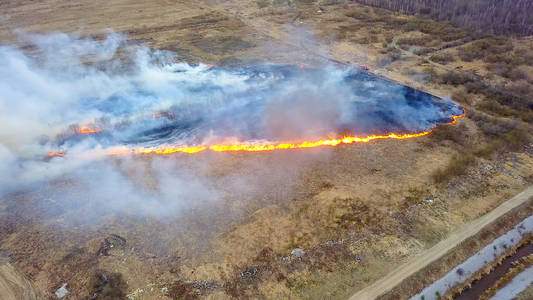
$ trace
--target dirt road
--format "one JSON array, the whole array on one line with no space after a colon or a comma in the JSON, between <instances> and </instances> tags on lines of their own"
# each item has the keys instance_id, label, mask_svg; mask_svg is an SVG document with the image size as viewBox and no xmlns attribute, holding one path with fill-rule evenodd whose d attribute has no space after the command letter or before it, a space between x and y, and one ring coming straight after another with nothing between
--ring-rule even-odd
<instances>
[{"instance_id":1,"label":"dirt road","mask_svg":"<svg viewBox=\"0 0 533 300\"><path fill-rule=\"evenodd\" d=\"M509 211L525 202L531 197L533 197L533 186L531 186L485 215L465 225L458 231L454 233L431 248L416 256L400 266L386 276L369 286L354 294L350 299L355 300L374 299L390 290L407 278L441 257L468 238L476 234L487 225L491 223Z\"/></svg>"}]
</instances>

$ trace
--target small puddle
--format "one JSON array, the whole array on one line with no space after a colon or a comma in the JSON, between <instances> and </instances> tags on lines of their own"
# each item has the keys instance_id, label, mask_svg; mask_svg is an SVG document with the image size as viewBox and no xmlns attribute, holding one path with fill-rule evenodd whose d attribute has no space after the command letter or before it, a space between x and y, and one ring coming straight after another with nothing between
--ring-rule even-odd
<instances>
[{"instance_id":1,"label":"small puddle","mask_svg":"<svg viewBox=\"0 0 533 300\"><path fill-rule=\"evenodd\" d=\"M500 265L499 265L490 273L478 280L473 282L471 287L465 290L459 295L454 295L452 299L461 300L466 300L477 299L488 289L494 285L496 281L506 274L511 267L513 267L512 262L516 261L522 257L529 256L527 255L533 254L533 243L529 243L519 248L518 248L517 252L510 256L504 259Z\"/></svg>"}]
</instances>

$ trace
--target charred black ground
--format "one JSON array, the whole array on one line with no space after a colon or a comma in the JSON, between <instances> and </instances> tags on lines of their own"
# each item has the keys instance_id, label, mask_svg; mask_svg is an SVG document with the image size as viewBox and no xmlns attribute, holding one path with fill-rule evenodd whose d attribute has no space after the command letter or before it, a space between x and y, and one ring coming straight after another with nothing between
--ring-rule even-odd
<instances>
[{"instance_id":1,"label":"charred black ground","mask_svg":"<svg viewBox=\"0 0 533 300\"><path fill-rule=\"evenodd\" d=\"M189 78L169 81L180 92L162 97L160 92L140 87L122 94L115 94L108 98L83 100L87 109L95 109L108 116L95 122L94 126L102 131L90 136L103 145L149 146L205 144L211 142L237 141L242 142L264 140L277 142L347 135L365 136L374 134L401 133L412 133L426 130L438 124L450 122L453 116L462 114L462 108L451 101L376 76L366 71L330 68L319 69L285 65L266 65L234 68L200 67L180 65L169 71L171 76L185 76ZM58 144L66 147L80 141L80 135L73 134L60 137ZM152 105L140 105L131 99L143 98L143 102L153 100Z\"/></svg>"}]
</instances>

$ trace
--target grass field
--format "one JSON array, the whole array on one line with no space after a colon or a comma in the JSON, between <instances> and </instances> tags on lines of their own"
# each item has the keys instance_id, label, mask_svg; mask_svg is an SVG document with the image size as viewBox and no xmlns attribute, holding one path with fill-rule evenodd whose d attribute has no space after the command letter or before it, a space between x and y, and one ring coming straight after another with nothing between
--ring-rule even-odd
<instances>
[{"instance_id":1,"label":"grass field","mask_svg":"<svg viewBox=\"0 0 533 300\"><path fill-rule=\"evenodd\" d=\"M34 191L22 191L0 200L0 248L45 297L49 298L64 282L75 299L98 293L101 298L129 296L134 299L263 297L270 298L342 298L378 279L408 258L433 245L464 222L482 215L533 182L533 147L530 136L533 119L531 110L533 41L530 37L520 38L486 36L446 24L339 1L129 1L89 1L44 0L40 1L1 1L0 6L0 43L28 46L17 37L17 32L44 33L58 31L102 38L108 28L124 33L130 42L178 52L179 59L192 63L203 62L219 65L240 65L261 61L316 66L331 64L346 66L368 65L375 73L443 97L450 96L467 109L467 116L455 125L438 128L432 135L411 140L373 142L368 144L295 152L202 154L205 164L184 156L169 157L170 162L203 171L223 191L219 201L208 209L192 209L170 220L108 215L93 223L62 227L56 222L85 212L65 210L55 216L44 215L36 203L52 191L75 184L75 178L69 178ZM144 174L130 174L133 180L150 180L150 171L148 166ZM289 255L296 247L306 251L302 258ZM102 248L111 244L108 255L102 255ZM235 180L244 175L248 179L244 184Z\"/></svg>"}]
</instances>

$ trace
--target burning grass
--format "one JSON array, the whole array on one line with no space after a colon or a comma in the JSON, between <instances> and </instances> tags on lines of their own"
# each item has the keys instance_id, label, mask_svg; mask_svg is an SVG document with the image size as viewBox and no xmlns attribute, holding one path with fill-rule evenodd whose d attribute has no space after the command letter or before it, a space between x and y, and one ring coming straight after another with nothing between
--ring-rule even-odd
<instances>
[{"instance_id":1,"label":"burning grass","mask_svg":"<svg viewBox=\"0 0 533 300\"><path fill-rule=\"evenodd\" d=\"M453 102L374 76L363 70L327 68L323 69L304 68L282 65L264 65L225 69L204 65L195 66L171 63L163 66L150 65L151 71L140 70L140 76L148 71L158 73L161 78L160 84L170 91L198 100L188 101L178 98L167 104L165 89L152 90L151 82L144 82L141 91L126 89L123 93L131 97L115 96L93 100L91 105L100 115L95 126L75 126L75 134L60 134L50 143L67 150L85 142L83 135L93 142L88 148L95 148L100 152L107 152L112 155L127 154L169 154L181 152L191 154L206 151L223 152L234 151L253 152L309 148L371 142L376 140L393 139L402 140L420 137L430 134L439 124L453 124L467 113ZM168 106L163 112L153 113L150 120L137 110L163 106ZM60 156L66 151L51 151L49 157ZM76 105L87 106L82 97ZM127 108L123 107L122 101L130 104ZM333 138L343 132L343 138ZM158 60L165 59L154 53ZM145 93L157 95L146 97ZM328 97L336 100L325 101ZM209 90L222 91L210 93Z\"/></svg>"},{"instance_id":2,"label":"burning grass","mask_svg":"<svg viewBox=\"0 0 533 300\"><path fill-rule=\"evenodd\" d=\"M465 216L473 217L498 203L521 184L520 178L528 171L518 171L514 164L528 166L526 158L507 151L506 142L491 144L493 140L508 133L509 127L493 120L464 119L455 126L440 126L431 135L399 142L393 138L348 148L324 146L304 151L267 151L259 155L231 151L212 160L207 152L201 157L186 155L165 157L165 164L176 170L187 170L189 177L206 172L216 179L216 187L223 187L223 203L211 204L208 209L189 208L196 200L189 200L186 205L187 213L168 223L149 217L117 217L107 210L109 206L99 202L90 210L75 210L77 202L62 206L55 197L43 199L27 193L8 202L0 225L11 236L0 245L11 252L18 267L34 278L51 293L62 282L68 281L73 296L92 296L86 284L87 270L96 265L106 270L104 274L121 273L128 284L127 293L146 291L138 297L233 297L302 298L327 296L342 297L383 275L399 260L420 250L421 244L433 244ZM321 30L326 38L342 32L346 55L332 52L337 61L360 61L352 55L361 51L355 41L368 42L369 66L373 67L375 48L384 42L390 49L393 65L398 63L403 71L410 62L393 44L393 36L408 39L422 27L429 27L424 48L441 47L443 34L438 23L418 22L382 11L349 6L362 14L345 17L346 7L332 5L319 15L313 5L301 13L288 7L285 14L263 16L246 4L239 7L239 16L227 12L235 2L221 2L218 14L204 14L215 9L196 2L194 10L173 4L122 9L111 17L106 17L106 26L124 21L125 11L134 11L137 29L129 31L134 39L146 41L152 46L173 49L177 40L190 61L216 61L221 58L242 62L242 58L259 55L256 46L266 39L270 42L284 36L279 24L297 26L300 20ZM475 152L471 145L493 145L471 165L456 187L436 188L431 181L431 175L437 168L445 169L451 153ZM136 157L114 157L110 160L125 174L136 174L135 184L154 190L162 183L155 175L163 166L150 164L160 158L140 154ZM95 209L106 213L94 235L86 236L81 219L70 234L58 235L56 230L40 226L60 219L90 215ZM290 35L290 54L280 49L272 59L290 63L315 55L314 50L300 48L294 35ZM128 251L112 248L109 256L95 255L110 233L118 233L128 239ZM168 122L180 119L180 114L151 118L151 114L167 111L167 106L142 111L150 122ZM308 255L280 266L280 260L288 256L294 247L303 247ZM137 198L121 190L108 204L124 198L128 208L140 205ZM209 47L198 42L201 36L213 37L208 42L220 41L235 53ZM423 85L439 94L453 93L452 87L437 83ZM83 140L102 139L115 131L103 127L101 133L84 135ZM499 111L499 106L488 114L503 117L515 116L518 110ZM485 86L474 81L464 83L470 92L483 90ZM499 171L486 172L480 177L474 177L487 162ZM66 19L72 16L72 8L63 8L60 15ZM326 134L305 141L331 140ZM62 162L76 155L66 146L60 149L70 150ZM79 264L78 256L90 258L88 264ZM157 195L158 199L151 204L165 203L164 195ZM75 15L76 22L83 22L85 14ZM45 196L58 186L38 192ZM463 98L471 100L479 96L468 93ZM457 58L448 65L454 67L462 61ZM200 193L204 190L193 185L190 190ZM108 186L101 179L97 186L101 189ZM28 226L42 228L38 232L28 230ZM511 163L512 168L503 170L501 165ZM189 161L190 168L175 161ZM174 203L184 195L172 195ZM275 138L272 145L287 139ZM86 203L92 203L99 197L92 197ZM235 142L222 145L240 145L244 143ZM152 21L155 14L159 16L156 24ZM479 112L475 103L471 112ZM181 10L179 15L166 13ZM361 15L369 20L357 21ZM24 20L41 20L24 16ZM378 216L370 220L365 214ZM87 11L100 11L98 6ZM245 35L255 29L254 36ZM254 259L262 253L262 260ZM221 144L216 141L205 145Z\"/></svg>"}]
</instances>

